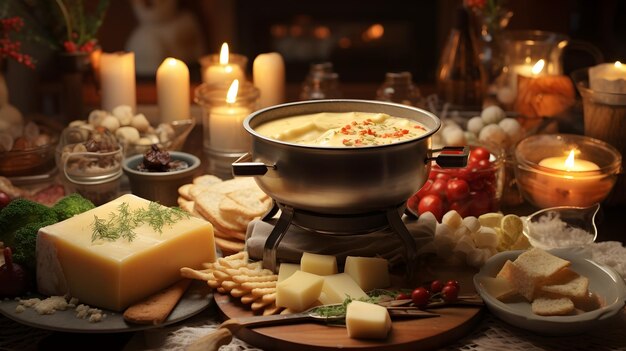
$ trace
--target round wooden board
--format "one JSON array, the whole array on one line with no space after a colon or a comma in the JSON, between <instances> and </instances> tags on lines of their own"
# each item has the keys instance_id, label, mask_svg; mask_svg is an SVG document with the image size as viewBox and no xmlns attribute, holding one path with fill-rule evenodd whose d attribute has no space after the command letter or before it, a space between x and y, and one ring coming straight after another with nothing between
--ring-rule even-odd
<instances>
[{"instance_id":1,"label":"round wooden board","mask_svg":"<svg viewBox=\"0 0 626 351\"><path fill-rule=\"evenodd\" d=\"M239 331L236 336L254 346L269 350L330 350L335 349L378 350L409 350L438 348L457 340L469 332L481 314L482 308L473 306L439 308L433 311L441 315L437 317L420 319L394 320L392 331L386 340L360 340L348 338L346 329L341 327L332 327L316 323L304 323L266 327L244 328ZM224 319L254 315L250 309L228 295L213 293L216 304L221 314Z\"/></svg>"}]
</instances>

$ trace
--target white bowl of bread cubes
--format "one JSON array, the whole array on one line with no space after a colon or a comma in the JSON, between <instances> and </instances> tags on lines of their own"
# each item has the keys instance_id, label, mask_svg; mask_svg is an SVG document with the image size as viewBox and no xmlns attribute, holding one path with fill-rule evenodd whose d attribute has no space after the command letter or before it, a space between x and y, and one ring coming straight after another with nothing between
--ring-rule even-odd
<instances>
[{"instance_id":1,"label":"white bowl of bread cubes","mask_svg":"<svg viewBox=\"0 0 626 351\"><path fill-rule=\"evenodd\" d=\"M598 264L590 260L585 250L581 248L556 249L547 251L537 248L524 251L507 251L499 253L490 258L474 278L475 287L489 309L496 316L509 324L544 335L573 335L600 327L617 315L624 307L626 300L626 285L620 275L610 268Z\"/></svg>"}]
</instances>

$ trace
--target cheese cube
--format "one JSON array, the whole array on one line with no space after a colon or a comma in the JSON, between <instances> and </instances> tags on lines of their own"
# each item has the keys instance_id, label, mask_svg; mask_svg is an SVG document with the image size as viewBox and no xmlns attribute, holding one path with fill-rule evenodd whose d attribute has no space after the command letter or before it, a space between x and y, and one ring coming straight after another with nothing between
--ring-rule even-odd
<instances>
[{"instance_id":1,"label":"cheese cube","mask_svg":"<svg viewBox=\"0 0 626 351\"><path fill-rule=\"evenodd\" d=\"M337 262L335 256L326 255L322 255L304 252L301 258L300 265L300 269L305 272L320 275L329 275L338 273Z\"/></svg>"},{"instance_id":2,"label":"cheese cube","mask_svg":"<svg viewBox=\"0 0 626 351\"><path fill-rule=\"evenodd\" d=\"M37 283L39 292L46 295L69 295L77 298L83 303L102 308L119 311L140 300L172 284L181 278L180 267L201 268L201 263L215 261L216 256L212 225L208 222L194 217L183 217L171 225L165 224L159 232L146 224L141 224L133 229L136 237L131 241L123 237L111 241L99 239L92 242L93 225L95 217L106 219L112 214L119 213L120 205L127 204L129 212L142 208L148 208L150 201L128 194L98 207L55 224L40 229L37 238Z\"/></svg>"},{"instance_id":3,"label":"cheese cube","mask_svg":"<svg viewBox=\"0 0 626 351\"><path fill-rule=\"evenodd\" d=\"M322 290L324 282L324 277L303 271L296 271L288 278L276 285L276 305L279 307L284 307L289 309L294 312L299 312L303 311L313 304L318 298Z\"/></svg>"},{"instance_id":4,"label":"cheese cube","mask_svg":"<svg viewBox=\"0 0 626 351\"><path fill-rule=\"evenodd\" d=\"M289 277L298 270L300 270L300 265L298 264L285 263L281 263L279 269L279 271L277 281L280 282L288 278Z\"/></svg>"},{"instance_id":5,"label":"cheese cube","mask_svg":"<svg viewBox=\"0 0 626 351\"><path fill-rule=\"evenodd\" d=\"M324 277L324 284L319 299L322 304L333 304L342 303L348 297L354 299L367 298L367 295L352 278L351 276L345 273L341 273Z\"/></svg>"},{"instance_id":6,"label":"cheese cube","mask_svg":"<svg viewBox=\"0 0 626 351\"><path fill-rule=\"evenodd\" d=\"M347 256L345 263L344 272L351 276L360 287L366 292L378 288L387 288L390 284L390 279L388 269L388 263L386 259L373 257L363 257Z\"/></svg>"},{"instance_id":7,"label":"cheese cube","mask_svg":"<svg viewBox=\"0 0 626 351\"><path fill-rule=\"evenodd\" d=\"M507 299L516 294L516 292L512 285L504 278L500 277L480 277L479 284L483 286L486 291L492 296L499 300L503 301Z\"/></svg>"},{"instance_id":8,"label":"cheese cube","mask_svg":"<svg viewBox=\"0 0 626 351\"><path fill-rule=\"evenodd\" d=\"M350 338L375 338L379 339L386 338L392 326L391 320L388 312L386 308L379 305L358 301L353 301L347 306L346 319L346 327Z\"/></svg>"}]
</instances>

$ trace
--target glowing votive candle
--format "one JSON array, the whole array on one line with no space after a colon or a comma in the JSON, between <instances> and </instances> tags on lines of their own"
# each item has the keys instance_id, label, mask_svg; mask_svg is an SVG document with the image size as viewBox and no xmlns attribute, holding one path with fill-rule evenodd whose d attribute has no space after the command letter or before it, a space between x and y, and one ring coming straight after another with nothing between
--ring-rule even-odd
<instances>
[{"instance_id":1,"label":"glowing votive candle","mask_svg":"<svg viewBox=\"0 0 626 351\"><path fill-rule=\"evenodd\" d=\"M209 118L209 131L211 147L217 150L232 150L247 151L250 145L250 137L243 127L243 120L252 112L248 107L236 105L239 85L239 80L234 80L231 85L228 91L225 105L211 106Z\"/></svg>"},{"instance_id":2,"label":"glowing votive candle","mask_svg":"<svg viewBox=\"0 0 626 351\"><path fill-rule=\"evenodd\" d=\"M575 159L575 150L571 150L567 157L549 157L544 159L539 162L539 165L545 167L563 171L574 172L580 172L600 170L596 163L590 161L579 159Z\"/></svg>"},{"instance_id":3,"label":"glowing votive candle","mask_svg":"<svg viewBox=\"0 0 626 351\"><path fill-rule=\"evenodd\" d=\"M231 84L236 79L240 81L245 81L245 75L241 66L237 64L229 62L229 49L227 43L223 43L221 49L219 57L219 62L210 64L203 73L203 81L209 85L218 84Z\"/></svg>"}]
</instances>

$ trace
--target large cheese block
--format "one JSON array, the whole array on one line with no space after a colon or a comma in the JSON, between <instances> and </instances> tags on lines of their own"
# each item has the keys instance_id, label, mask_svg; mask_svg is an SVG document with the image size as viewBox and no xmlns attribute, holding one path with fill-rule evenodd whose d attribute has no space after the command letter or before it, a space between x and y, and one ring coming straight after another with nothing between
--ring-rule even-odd
<instances>
[{"instance_id":1,"label":"large cheese block","mask_svg":"<svg viewBox=\"0 0 626 351\"><path fill-rule=\"evenodd\" d=\"M346 317L346 326L349 337L354 338L375 338L379 339L386 338L392 326L392 323L388 312L386 308L375 304L358 301L353 301L347 306Z\"/></svg>"},{"instance_id":2,"label":"large cheese block","mask_svg":"<svg viewBox=\"0 0 626 351\"><path fill-rule=\"evenodd\" d=\"M344 272L351 276L365 292L378 288L387 288L390 284L390 278L388 270L388 262L385 258L369 257L363 257L347 256L345 263Z\"/></svg>"},{"instance_id":3,"label":"large cheese block","mask_svg":"<svg viewBox=\"0 0 626 351\"><path fill-rule=\"evenodd\" d=\"M303 271L319 275L329 275L338 273L337 261L335 256L327 255L323 255L304 252L301 258L300 265L300 269Z\"/></svg>"},{"instance_id":4,"label":"large cheese block","mask_svg":"<svg viewBox=\"0 0 626 351\"><path fill-rule=\"evenodd\" d=\"M148 207L150 201L131 195L123 195L115 200L66 220L40 229L37 239L37 282L39 292L46 295L69 295L77 298L83 303L119 312L132 304L172 284L180 279L180 267L201 268L201 263L215 261L216 256L212 224L194 217L184 217L170 225L164 225L160 233L147 224L141 224L133 230L136 235L132 242L122 237L112 241L99 239L92 241L93 225L95 217L106 220L111 214L119 213L120 204L127 204L129 211Z\"/></svg>"},{"instance_id":5,"label":"large cheese block","mask_svg":"<svg viewBox=\"0 0 626 351\"><path fill-rule=\"evenodd\" d=\"M314 303L318 299L324 283L324 278L314 274L302 271L296 271L288 278L277 284L276 291L276 305L280 307L284 307L294 312L300 312L306 309Z\"/></svg>"},{"instance_id":6,"label":"large cheese block","mask_svg":"<svg viewBox=\"0 0 626 351\"><path fill-rule=\"evenodd\" d=\"M324 276L324 284L318 300L323 304L334 304L343 303L346 298L356 299L367 298L367 295L352 278L352 277L345 273Z\"/></svg>"}]
</instances>

